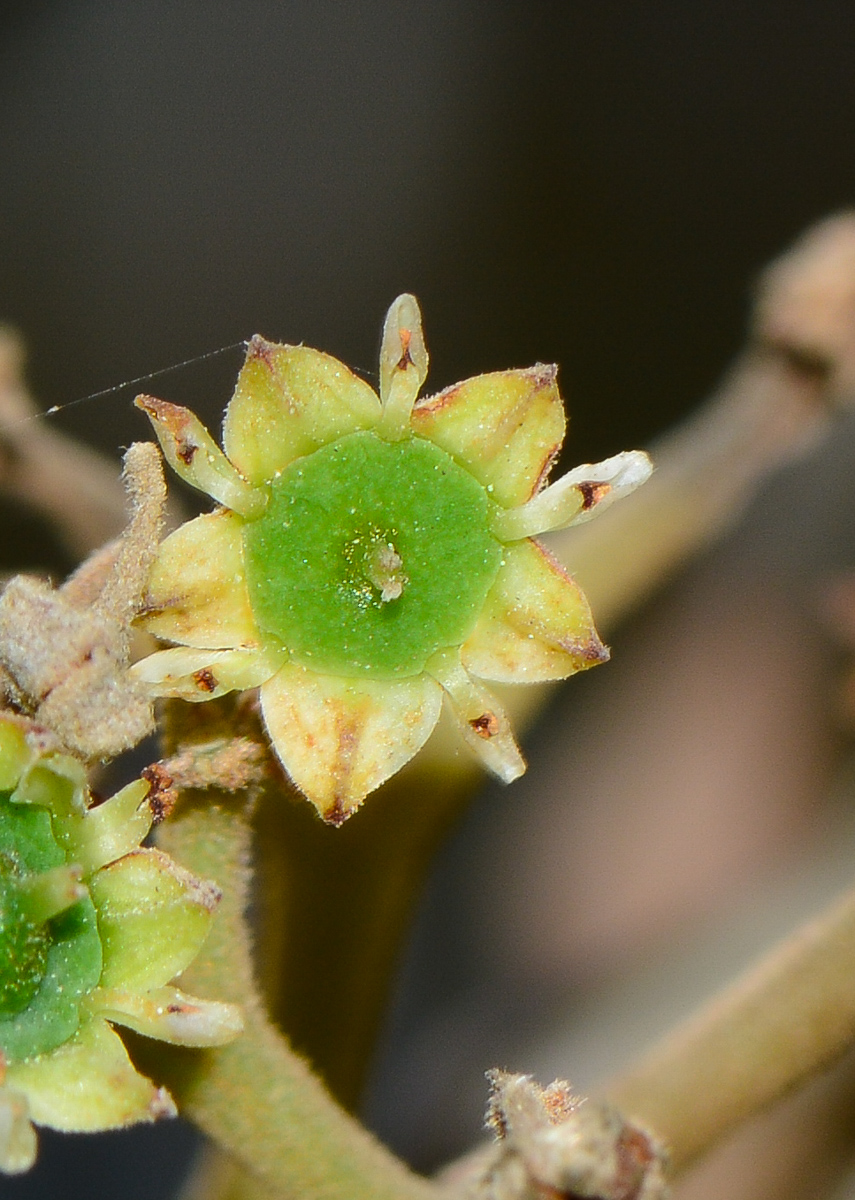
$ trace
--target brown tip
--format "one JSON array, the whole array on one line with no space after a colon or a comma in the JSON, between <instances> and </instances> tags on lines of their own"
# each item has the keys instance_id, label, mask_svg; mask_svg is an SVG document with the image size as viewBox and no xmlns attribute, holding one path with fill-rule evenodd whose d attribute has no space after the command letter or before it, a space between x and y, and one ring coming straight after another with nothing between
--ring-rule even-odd
<instances>
[{"instance_id":1,"label":"brown tip","mask_svg":"<svg viewBox=\"0 0 855 1200\"><path fill-rule=\"evenodd\" d=\"M529 373L535 388L540 390L554 386L557 380L558 368L557 364L549 364L537 363L529 369Z\"/></svg>"},{"instance_id":2,"label":"brown tip","mask_svg":"<svg viewBox=\"0 0 855 1200\"><path fill-rule=\"evenodd\" d=\"M360 802L346 806L341 796L336 796L331 807L322 814L322 818L325 823L334 827L339 828L350 818L360 805Z\"/></svg>"},{"instance_id":3,"label":"brown tip","mask_svg":"<svg viewBox=\"0 0 855 1200\"><path fill-rule=\"evenodd\" d=\"M187 427L193 423L195 419L192 413L186 408L145 394L136 397L134 404L148 415L151 420L165 429L175 441L177 455L186 463L189 464L199 447L187 436Z\"/></svg>"},{"instance_id":4,"label":"brown tip","mask_svg":"<svg viewBox=\"0 0 855 1200\"><path fill-rule=\"evenodd\" d=\"M144 411L148 416L165 421L170 414L170 410L176 409L176 406L168 402L147 394L138 394L134 401L134 405Z\"/></svg>"},{"instance_id":5,"label":"brown tip","mask_svg":"<svg viewBox=\"0 0 855 1200\"><path fill-rule=\"evenodd\" d=\"M281 349L281 345L267 340L260 335L254 334L247 344L247 361L254 360L262 360L268 367L272 368L274 355L275 351Z\"/></svg>"},{"instance_id":6,"label":"brown tip","mask_svg":"<svg viewBox=\"0 0 855 1200\"><path fill-rule=\"evenodd\" d=\"M171 814L177 799L177 793L174 787L174 779L162 763L158 762L150 765L142 770L141 777L149 783L150 789L146 798L152 814L154 824L159 824Z\"/></svg>"}]
</instances>

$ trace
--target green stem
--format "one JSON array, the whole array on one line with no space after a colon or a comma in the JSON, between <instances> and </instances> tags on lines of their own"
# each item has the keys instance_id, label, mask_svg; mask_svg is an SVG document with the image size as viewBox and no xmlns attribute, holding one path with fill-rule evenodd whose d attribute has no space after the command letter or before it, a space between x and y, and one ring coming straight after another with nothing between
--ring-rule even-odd
<instances>
[{"instance_id":1,"label":"green stem","mask_svg":"<svg viewBox=\"0 0 855 1200\"><path fill-rule=\"evenodd\" d=\"M649 1125L669 1144L674 1169L679 1171L749 1117L761 1111L839 1058L855 1042L855 889L771 952L764 960L672 1034L608 1089L609 1097L626 1112Z\"/></svg>"},{"instance_id":2,"label":"green stem","mask_svg":"<svg viewBox=\"0 0 855 1200\"><path fill-rule=\"evenodd\" d=\"M182 799L181 810L164 829L161 842L185 865L202 876L215 878L223 889L223 899L213 930L200 958L185 975L186 985L208 995L242 1003L246 1016L246 1031L234 1044L216 1050L189 1053L175 1052L161 1059L161 1074L177 1099L180 1108L266 1186L306 1200L427 1200L438 1191L412 1173L335 1104L318 1080L269 1021L255 989L248 932L243 919L249 881L250 823L243 806L211 789L196 804L190 795Z\"/></svg>"},{"instance_id":3,"label":"green stem","mask_svg":"<svg viewBox=\"0 0 855 1200\"><path fill-rule=\"evenodd\" d=\"M282 972L271 1012L299 1051L307 1056L340 1102L352 1110L358 1104L403 941L410 926L413 910L440 842L479 781L476 769L439 768L426 759L417 761L369 798L364 809L338 830L323 825L303 799L274 795L259 815L262 894L280 889L281 904L278 954ZM263 945L273 940L262 930Z\"/></svg>"}]
</instances>

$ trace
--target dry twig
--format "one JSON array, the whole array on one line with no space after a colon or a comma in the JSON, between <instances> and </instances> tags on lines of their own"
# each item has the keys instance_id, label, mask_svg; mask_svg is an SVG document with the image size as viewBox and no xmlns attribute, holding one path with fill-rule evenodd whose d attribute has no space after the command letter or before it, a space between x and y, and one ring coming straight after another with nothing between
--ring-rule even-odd
<instances>
[{"instance_id":1,"label":"dry twig","mask_svg":"<svg viewBox=\"0 0 855 1200\"><path fill-rule=\"evenodd\" d=\"M165 499L165 488L158 450L150 442L132 445L125 456L125 477L133 511L124 535L89 559L61 588L55 589L37 577L15 576L0 597L0 681L9 704L52 731L64 747L87 759L107 758L135 745L154 728L152 706L147 695L128 675L132 621L141 608L143 589L157 545Z\"/></svg>"}]
</instances>

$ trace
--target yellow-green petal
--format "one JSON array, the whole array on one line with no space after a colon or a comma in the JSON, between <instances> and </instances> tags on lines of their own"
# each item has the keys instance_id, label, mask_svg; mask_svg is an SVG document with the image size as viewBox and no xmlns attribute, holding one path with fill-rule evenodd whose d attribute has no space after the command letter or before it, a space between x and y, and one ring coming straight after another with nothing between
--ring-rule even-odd
<instances>
[{"instance_id":1,"label":"yellow-green petal","mask_svg":"<svg viewBox=\"0 0 855 1200\"><path fill-rule=\"evenodd\" d=\"M416 404L411 417L412 427L417 434L429 438L459 461L489 490L493 499L505 507L524 504L543 483L564 436L565 415L556 380L557 368L540 364L531 368L492 373L474 377Z\"/></svg>"},{"instance_id":2,"label":"yellow-green petal","mask_svg":"<svg viewBox=\"0 0 855 1200\"><path fill-rule=\"evenodd\" d=\"M15 786L27 767L35 759L35 753L28 743L24 729L15 723L15 718L5 712L0 718L0 791L11 791Z\"/></svg>"},{"instance_id":3,"label":"yellow-green petal","mask_svg":"<svg viewBox=\"0 0 855 1200\"><path fill-rule=\"evenodd\" d=\"M151 789L149 781L138 778L110 798L88 810L82 820L54 818L54 826L69 856L81 866L85 877L136 849L148 834L154 819L154 814L148 800Z\"/></svg>"},{"instance_id":4,"label":"yellow-green petal","mask_svg":"<svg viewBox=\"0 0 855 1200\"><path fill-rule=\"evenodd\" d=\"M587 600L573 579L543 546L530 539L504 547L504 561L473 632L461 648L462 661L467 670L480 677L497 682L530 683L563 678L608 660L608 651L598 637Z\"/></svg>"},{"instance_id":5,"label":"yellow-green petal","mask_svg":"<svg viewBox=\"0 0 855 1200\"><path fill-rule=\"evenodd\" d=\"M213 882L201 880L176 864L166 855L154 849L140 849L99 871L90 882L90 890L97 910L103 953L100 987L145 991L163 986L187 967L197 954L207 933L220 894Z\"/></svg>"},{"instance_id":6,"label":"yellow-green petal","mask_svg":"<svg viewBox=\"0 0 855 1200\"><path fill-rule=\"evenodd\" d=\"M72 1039L51 1053L9 1066L6 1083L26 1095L33 1122L68 1132L98 1131L175 1115L175 1106L168 1094L136 1071L119 1036L98 1017L86 1022Z\"/></svg>"},{"instance_id":7,"label":"yellow-green petal","mask_svg":"<svg viewBox=\"0 0 855 1200\"><path fill-rule=\"evenodd\" d=\"M245 525L242 519L225 508L187 522L166 538L159 548L150 576L144 600L144 616L137 621L143 628L161 638L194 647L220 649L257 644L261 638L253 617L245 579L242 529Z\"/></svg>"},{"instance_id":8,"label":"yellow-green petal","mask_svg":"<svg viewBox=\"0 0 855 1200\"><path fill-rule=\"evenodd\" d=\"M290 662L260 689L262 712L272 744L295 785L310 799L326 822L340 825L361 803L365 796L397 771L423 746L438 720L441 704L441 689L427 675L388 681L346 679L318 674Z\"/></svg>"},{"instance_id":9,"label":"yellow-green petal","mask_svg":"<svg viewBox=\"0 0 855 1200\"><path fill-rule=\"evenodd\" d=\"M261 484L271 480L291 462L348 433L372 427L380 418L380 400L373 390L336 358L308 347L276 344L257 336L250 341L246 360L224 419L224 447L230 460L250 482Z\"/></svg>"}]
</instances>

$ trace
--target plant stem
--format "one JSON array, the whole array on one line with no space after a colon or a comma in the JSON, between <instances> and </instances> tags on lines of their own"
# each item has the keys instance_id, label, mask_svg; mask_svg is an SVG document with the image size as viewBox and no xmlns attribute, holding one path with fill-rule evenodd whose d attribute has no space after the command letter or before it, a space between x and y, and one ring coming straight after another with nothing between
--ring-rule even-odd
<instances>
[{"instance_id":1,"label":"plant stem","mask_svg":"<svg viewBox=\"0 0 855 1200\"><path fill-rule=\"evenodd\" d=\"M588 592L599 625L610 628L692 553L709 541L740 508L758 480L817 433L838 401L846 347L828 339L848 292L835 293L841 237L848 246L855 237L855 224L821 226L768 269L754 315L749 345L716 396L660 446L654 478L595 521L553 536L551 544ZM348 1107L356 1103L400 942L436 847L477 784L477 774L455 750L434 740L407 771L375 793L357 817L335 833L320 825L302 804L280 804L267 820L265 842L269 885L281 884L285 926L279 940L285 974L275 1002L276 1016ZM524 728L552 693L548 686L512 689L504 699L516 727ZM820 274L818 300L793 306L792 291Z\"/></svg>"},{"instance_id":2,"label":"plant stem","mask_svg":"<svg viewBox=\"0 0 855 1200\"><path fill-rule=\"evenodd\" d=\"M478 772L463 759L465 767L439 769L428 759L418 760L369 798L364 810L338 830L323 826L304 799L272 794L259 816L260 876L263 894L278 878L281 897L279 948L281 975L271 1006L273 1015L300 1053L305 1053L339 1102L351 1110L358 1104L401 947L428 870L445 833L479 782Z\"/></svg>"},{"instance_id":3,"label":"plant stem","mask_svg":"<svg viewBox=\"0 0 855 1200\"><path fill-rule=\"evenodd\" d=\"M855 348L851 334L852 261L855 248L855 219L847 212L814 225L761 274L751 317L747 345L713 397L650 449L656 471L645 485L591 523L569 528L544 539L582 584L601 629L609 629L690 556L704 547L740 512L754 488L766 474L799 453L827 428L834 410L852 406Z\"/></svg>"},{"instance_id":4,"label":"plant stem","mask_svg":"<svg viewBox=\"0 0 855 1200\"><path fill-rule=\"evenodd\" d=\"M200 1053L175 1052L160 1059L161 1073L183 1111L265 1185L304 1200L428 1200L437 1190L414 1175L334 1103L321 1084L270 1023L254 986L249 937L243 918L249 878L250 825L245 806L210 789L197 805L188 795L162 837L163 844L194 872L216 879L224 891L220 911L202 955L185 977L187 984L213 996L242 1003L246 1018L245 1034L229 1046Z\"/></svg>"},{"instance_id":5,"label":"plant stem","mask_svg":"<svg viewBox=\"0 0 855 1200\"><path fill-rule=\"evenodd\" d=\"M674 1032L607 1089L608 1096L623 1110L653 1128L670 1146L673 1168L678 1171L718 1142L726 1133L838 1059L855 1039L855 889L772 951L768 957Z\"/></svg>"},{"instance_id":6,"label":"plant stem","mask_svg":"<svg viewBox=\"0 0 855 1200\"><path fill-rule=\"evenodd\" d=\"M116 464L91 448L50 426L49 422L35 419L39 413L23 382L24 347L14 331L0 325L0 484L3 490L43 513L54 522L69 552L78 560L121 533L126 519L125 494L117 475Z\"/></svg>"},{"instance_id":7,"label":"plant stem","mask_svg":"<svg viewBox=\"0 0 855 1200\"><path fill-rule=\"evenodd\" d=\"M284 784L261 812L262 915L267 924L264 965L272 1012L345 1105L353 1108L358 1098L398 949L435 848L477 782L476 773L447 752L434 750L372 797L364 812L337 832L321 826L302 801L293 803ZM599 623L612 625L688 555L711 538L739 507L755 481L821 425L837 379L837 346L814 348L811 312L781 325L773 285L753 343L719 395L662 448L659 473L649 485L591 525L561 534L552 544L590 594ZM624 1084L639 1113L656 1125L658 1109L672 1118L667 1102L646 1097L646 1083L633 1089L633 1075ZM547 687L520 690L508 706L517 721L528 719L547 697ZM277 1038L256 1000L250 1024L260 1047ZM238 1055L229 1077L236 1083L246 1040L241 1050L216 1052L216 1062ZM779 1085L765 1084L769 1099L798 1076L794 1060ZM679 1160L696 1152L666 1126ZM211 1079L199 1084L203 1128ZM768 1100L746 1099L748 1110ZM809 1053L805 1073L817 1068ZM266 1084L275 1092L279 1084L271 1077Z\"/></svg>"}]
</instances>

